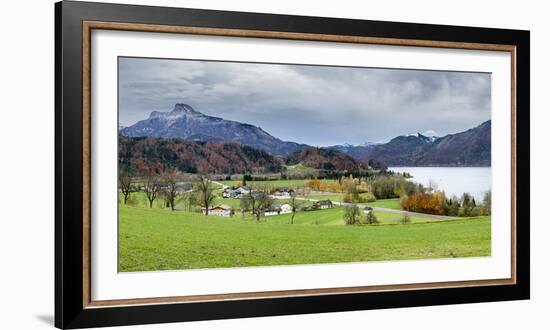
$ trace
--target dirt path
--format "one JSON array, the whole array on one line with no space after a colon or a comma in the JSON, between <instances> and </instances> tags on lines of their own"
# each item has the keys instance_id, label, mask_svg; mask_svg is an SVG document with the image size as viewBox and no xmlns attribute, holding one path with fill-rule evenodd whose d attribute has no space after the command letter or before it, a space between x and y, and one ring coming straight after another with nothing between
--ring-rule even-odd
<instances>
[{"instance_id":1,"label":"dirt path","mask_svg":"<svg viewBox=\"0 0 550 330\"><path fill-rule=\"evenodd\" d=\"M208 180L212 183L216 185L221 186L222 190L223 189L230 187L220 182L210 180Z\"/></svg>"}]
</instances>

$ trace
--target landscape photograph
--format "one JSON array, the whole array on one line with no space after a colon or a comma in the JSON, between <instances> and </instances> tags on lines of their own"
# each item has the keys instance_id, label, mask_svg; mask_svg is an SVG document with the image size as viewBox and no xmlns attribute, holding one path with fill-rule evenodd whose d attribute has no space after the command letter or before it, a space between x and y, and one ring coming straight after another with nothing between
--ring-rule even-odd
<instances>
[{"instance_id":1,"label":"landscape photograph","mask_svg":"<svg viewBox=\"0 0 550 330\"><path fill-rule=\"evenodd\" d=\"M413 260L491 257L491 73L290 64L211 61L202 60L118 57L118 271L128 272Z\"/></svg>"}]
</instances>

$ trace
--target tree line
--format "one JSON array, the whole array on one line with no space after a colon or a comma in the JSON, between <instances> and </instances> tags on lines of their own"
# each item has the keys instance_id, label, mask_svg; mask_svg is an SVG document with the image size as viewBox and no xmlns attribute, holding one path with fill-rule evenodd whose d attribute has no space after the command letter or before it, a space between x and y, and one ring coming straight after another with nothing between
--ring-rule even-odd
<instances>
[{"instance_id":1,"label":"tree line","mask_svg":"<svg viewBox=\"0 0 550 330\"><path fill-rule=\"evenodd\" d=\"M403 209L416 212L450 216L469 217L487 215L491 215L491 192L487 191L484 195L482 201L476 202L475 198L470 193L464 193L460 198L455 196L448 199L443 191L428 192L424 191L415 193L410 195L405 195L400 198L400 203Z\"/></svg>"},{"instance_id":2,"label":"tree line","mask_svg":"<svg viewBox=\"0 0 550 330\"><path fill-rule=\"evenodd\" d=\"M188 211L193 211L193 206L197 206L205 210L204 214L208 216L207 210L210 210L217 196L214 191L215 186L207 175L199 175L189 191L184 191L177 185L182 178L176 169L165 169L159 173L150 169L145 177L133 177L126 171L119 172L119 189L122 195L122 203L128 204L132 193L141 192L145 195L149 208L153 208L154 202L159 199L163 200L163 207L170 208L173 212L177 203L182 202L186 205ZM259 222L265 211L273 207L275 200L271 195L274 189L268 183L262 183L254 186L249 193L240 199L240 209L244 217L248 211ZM289 223L293 225L296 214L306 201L303 198L310 189L303 187L298 187L291 192L287 202L291 208L291 212Z\"/></svg>"},{"instance_id":3,"label":"tree line","mask_svg":"<svg viewBox=\"0 0 550 330\"><path fill-rule=\"evenodd\" d=\"M189 212L196 206L202 207L206 209L210 208L215 198L214 189L209 179L205 176L199 175L197 181L187 190L179 185L181 177L177 170L168 168L158 173L152 170L148 171L147 175L140 177L131 176L128 172L122 170L119 174L119 187L122 197L121 203L125 204L129 204L132 193L141 192L145 195L148 207L152 208L155 202L162 198L162 206L174 211L177 203L180 202L187 206Z\"/></svg>"}]
</instances>

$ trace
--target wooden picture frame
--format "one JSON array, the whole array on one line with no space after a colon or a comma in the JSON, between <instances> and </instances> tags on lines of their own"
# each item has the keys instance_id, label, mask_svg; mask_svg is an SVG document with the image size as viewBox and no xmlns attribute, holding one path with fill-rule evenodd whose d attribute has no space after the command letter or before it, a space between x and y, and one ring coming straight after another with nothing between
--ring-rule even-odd
<instances>
[{"instance_id":1,"label":"wooden picture frame","mask_svg":"<svg viewBox=\"0 0 550 330\"><path fill-rule=\"evenodd\" d=\"M58 328L73 328L123 325L326 312L525 299L529 299L529 161L529 32L525 31L310 17L233 12L62 1L55 5L56 25L56 122L56 235L55 252L56 258L55 323ZM511 214L511 277L507 278L413 284L385 285L201 295L94 301L91 297L92 276L91 269L91 151L94 147L91 142L91 30L107 30L243 37L349 43L496 51L509 52L512 59L512 109L512 120L510 124L512 152L510 183L512 187Z\"/></svg>"}]
</instances>

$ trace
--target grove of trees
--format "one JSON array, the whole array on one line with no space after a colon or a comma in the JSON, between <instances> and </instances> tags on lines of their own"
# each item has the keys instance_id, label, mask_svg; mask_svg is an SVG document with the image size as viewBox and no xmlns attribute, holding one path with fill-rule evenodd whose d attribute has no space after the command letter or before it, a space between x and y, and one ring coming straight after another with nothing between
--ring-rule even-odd
<instances>
[{"instance_id":1,"label":"grove of trees","mask_svg":"<svg viewBox=\"0 0 550 330\"><path fill-rule=\"evenodd\" d=\"M447 198L444 192L439 191L431 192L424 191L415 193L410 195L403 195L400 199L401 207L405 210L422 213L441 215L464 217L471 217L491 214L491 191L485 193L483 200L479 205L473 196L465 192L460 198L457 197Z\"/></svg>"}]
</instances>

